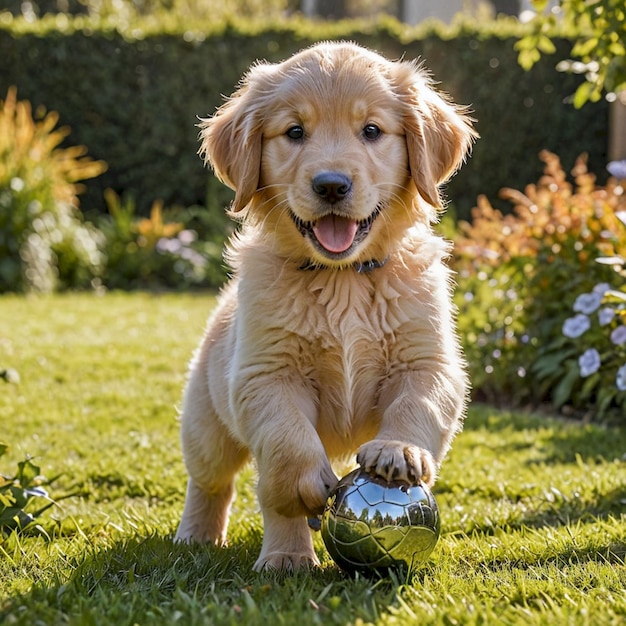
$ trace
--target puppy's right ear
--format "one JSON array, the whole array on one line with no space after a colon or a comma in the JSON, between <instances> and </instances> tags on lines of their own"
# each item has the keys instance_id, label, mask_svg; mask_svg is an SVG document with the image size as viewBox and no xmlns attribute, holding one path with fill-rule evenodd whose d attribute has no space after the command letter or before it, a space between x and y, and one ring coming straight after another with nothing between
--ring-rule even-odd
<instances>
[{"instance_id":1,"label":"puppy's right ear","mask_svg":"<svg viewBox=\"0 0 626 626\"><path fill-rule=\"evenodd\" d=\"M199 153L206 163L210 164L218 178L235 191L235 198L231 207L232 212L239 212L247 206L257 190L259 181L262 144L261 116L259 114L259 104L252 96L252 89L249 83L250 73L240 88L217 111L213 117L201 120L200 127L201 146Z\"/></svg>"}]
</instances>

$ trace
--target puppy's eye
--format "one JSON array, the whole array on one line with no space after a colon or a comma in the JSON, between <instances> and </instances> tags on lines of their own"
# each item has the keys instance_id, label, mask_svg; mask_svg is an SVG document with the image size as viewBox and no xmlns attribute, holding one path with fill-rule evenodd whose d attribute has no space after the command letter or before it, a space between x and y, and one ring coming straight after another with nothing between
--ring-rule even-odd
<instances>
[{"instance_id":1,"label":"puppy's eye","mask_svg":"<svg viewBox=\"0 0 626 626\"><path fill-rule=\"evenodd\" d=\"M362 133L364 137L368 140L372 141L378 139L382 133L381 129L377 125L373 124L367 124L363 129Z\"/></svg>"},{"instance_id":2,"label":"puppy's eye","mask_svg":"<svg viewBox=\"0 0 626 626\"><path fill-rule=\"evenodd\" d=\"M303 127L298 125L294 125L287 130L286 134L290 139L295 140L301 140L304 136L304 131Z\"/></svg>"}]
</instances>

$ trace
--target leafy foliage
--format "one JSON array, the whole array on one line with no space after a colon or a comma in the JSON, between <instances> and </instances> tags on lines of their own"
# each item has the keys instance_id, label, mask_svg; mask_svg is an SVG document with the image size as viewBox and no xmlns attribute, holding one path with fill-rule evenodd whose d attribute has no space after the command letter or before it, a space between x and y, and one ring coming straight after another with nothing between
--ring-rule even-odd
<instances>
[{"instance_id":1,"label":"leafy foliage","mask_svg":"<svg viewBox=\"0 0 626 626\"><path fill-rule=\"evenodd\" d=\"M19 0L5 0L5 9L16 15L43 17L47 13L89 14L87 15L100 18L114 18L121 21L127 21L140 16L158 16L173 12L195 19L210 17L218 20L226 16L242 15L249 17L271 16L278 19L288 7L289 0L30 0L27 6Z\"/></svg>"},{"instance_id":2,"label":"leafy foliage","mask_svg":"<svg viewBox=\"0 0 626 626\"><path fill-rule=\"evenodd\" d=\"M130 197L123 200L110 188L105 193L109 213L99 218L97 222L106 240L104 269L102 275L102 285L108 288L128 289L145 288L165 288L180 289L198 286L218 286L225 280L225 273L222 264L222 240L227 231L215 231L206 225L206 209L171 210L165 213L161 201L153 203L148 219L137 216L134 200ZM170 216L179 221L167 221Z\"/></svg>"},{"instance_id":3,"label":"leafy foliage","mask_svg":"<svg viewBox=\"0 0 626 626\"><path fill-rule=\"evenodd\" d=\"M182 222L166 222L162 201L154 201L148 218L136 215L133 198L123 201L111 190L104 191L109 214L96 216L96 225L84 220L78 206L79 181L100 174L106 168L103 163L88 158L84 147L61 147L69 132L67 128L56 128L59 114L41 112L33 118L30 105L27 101L18 102L15 89L11 88L0 110L0 291L30 291L47 292L63 288L105 287L116 288L182 288L198 285L219 285L224 279L221 257L222 242L230 230L193 210L173 211L201 231L202 240L196 231ZM227 219L220 209L223 222Z\"/></svg>"},{"instance_id":4,"label":"leafy foliage","mask_svg":"<svg viewBox=\"0 0 626 626\"><path fill-rule=\"evenodd\" d=\"M52 485L57 478L47 479L41 475L40 467L32 462L30 457L17 463L17 472L12 476L0 474L0 533L9 533L16 530L22 530L34 523L39 516L45 511L57 503L50 497L46 488ZM0 459L7 451L8 445L0 441Z\"/></svg>"},{"instance_id":5,"label":"leafy foliage","mask_svg":"<svg viewBox=\"0 0 626 626\"><path fill-rule=\"evenodd\" d=\"M57 287L84 286L98 273L101 264L100 237L96 230L83 223L78 208L77 194L81 189L78 181L96 176L105 170L104 163L89 159L83 146L59 147L70 132L67 128L57 128L58 113L41 111L33 118L30 103L17 100L17 90L11 87L4 102L0 101L0 291L50 291Z\"/></svg>"},{"instance_id":6,"label":"leafy foliage","mask_svg":"<svg viewBox=\"0 0 626 626\"><path fill-rule=\"evenodd\" d=\"M538 13L532 21L533 30L519 41L516 45L519 55L519 63L528 70L540 59L542 53L551 54L557 52L550 34L555 32L558 24L567 32L574 33L571 55L579 60L564 60L558 66L561 70L585 75L586 81L580 84L574 96L574 105L579 108L589 101L594 102L600 100L603 91L618 92L626 89L626 8L622 0L561 0L559 10L546 12L547 0L531 0Z\"/></svg>"},{"instance_id":7,"label":"leafy foliage","mask_svg":"<svg viewBox=\"0 0 626 626\"><path fill-rule=\"evenodd\" d=\"M538 374L545 374L546 383L553 385L553 401L557 407L569 401L578 406L592 405L596 414L602 417L611 405L621 408L622 416L626 407L626 279L626 258L614 255L595 259L600 263L610 265L617 273L613 277L614 289L607 283L599 283L589 292L579 294L573 304L571 315L563 323L561 336L553 339L537 360L535 368ZM555 363L560 363L565 375L555 380ZM626 227L626 209L615 213ZM626 241L626 232L620 237L622 244Z\"/></svg>"},{"instance_id":8,"label":"leafy foliage","mask_svg":"<svg viewBox=\"0 0 626 626\"><path fill-rule=\"evenodd\" d=\"M505 188L501 195L514 204L513 213L505 215L494 209L485 197L480 198L471 223L462 222L456 244L457 264L460 286L458 301L461 310L459 320L473 372L473 381L478 395L493 401L531 402L536 405L547 401L558 407L568 405L577 410L592 410L597 416L626 405L626 393L616 388L614 372L611 381L596 379L582 386L578 361L582 351L580 345L563 335L563 325L571 315L577 296L617 280L616 290L625 288L612 266L596 262L597 257L613 257L626 251L626 232L620 220L626 201L624 189L617 179L610 179L606 186L596 186L594 176L588 172L583 157L578 160L573 171L574 183L569 182L557 156L544 151L540 156L545 163L545 173L536 185L528 185L524 193ZM610 397L599 389L606 385L611 387Z\"/></svg>"}]
</instances>

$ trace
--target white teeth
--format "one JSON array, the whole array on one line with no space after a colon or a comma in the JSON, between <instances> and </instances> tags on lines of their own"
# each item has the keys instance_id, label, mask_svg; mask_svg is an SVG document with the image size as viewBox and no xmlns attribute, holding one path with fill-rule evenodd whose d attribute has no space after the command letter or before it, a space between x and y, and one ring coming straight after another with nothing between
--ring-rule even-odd
<instances>
[{"instance_id":1,"label":"white teeth","mask_svg":"<svg viewBox=\"0 0 626 626\"><path fill-rule=\"evenodd\" d=\"M293 220L296 226L301 233L305 235L311 232L317 221L304 221L292 212L290 212ZM368 217L358 222L360 228L366 227L370 228L382 210L382 205L378 205L372 214Z\"/></svg>"},{"instance_id":2,"label":"white teeth","mask_svg":"<svg viewBox=\"0 0 626 626\"><path fill-rule=\"evenodd\" d=\"M384 203L378 205L370 216L358 222L358 228L353 241L349 248L345 251L337 255L329 255L328 251L318 242L313 229L318 221L305 221L297 216L290 210L290 214L295 225L302 236L309 239L315 246L319 248L321 253L327 256L332 256L336 259L351 253L358 245L366 239L374 222L377 218L384 208Z\"/></svg>"}]
</instances>

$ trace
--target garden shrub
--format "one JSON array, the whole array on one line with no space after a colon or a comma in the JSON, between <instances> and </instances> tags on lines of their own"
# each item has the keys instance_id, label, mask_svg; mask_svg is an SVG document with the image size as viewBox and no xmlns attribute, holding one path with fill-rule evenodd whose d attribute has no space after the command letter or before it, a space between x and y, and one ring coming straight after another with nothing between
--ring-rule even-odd
<instances>
[{"instance_id":1,"label":"garden shrub","mask_svg":"<svg viewBox=\"0 0 626 626\"><path fill-rule=\"evenodd\" d=\"M95 215L95 225L85 220L78 207L79 181L103 173L105 165L86 156L86 149L82 146L60 147L70 130L57 127L58 114L42 110L33 117L30 103L17 100L16 89L11 87L4 102L0 102L0 292L49 291L67 288L103 287L112 288L185 288L193 286L218 286L225 278L221 254L223 238L233 229L223 224L227 219L221 210L213 214L196 207L185 210L171 210L164 216L162 201L154 201L148 218L135 214L135 205L131 197L123 202L111 189L104 193L109 213Z\"/></svg>"},{"instance_id":2,"label":"garden shrub","mask_svg":"<svg viewBox=\"0 0 626 626\"><path fill-rule=\"evenodd\" d=\"M456 240L455 264L459 274L457 301L460 309L459 322L470 364L476 396L494 402L529 403L539 405L546 402L557 408L566 407L601 417L613 411L620 416L626 406L626 381L622 384L626 359L626 314L623 276L619 273L621 257L626 253L626 231L622 223L626 209L626 194L619 180L611 177L605 186L598 186L581 156L572 170L573 182L569 181L557 156L544 150L540 155L545 164L544 174L537 184L528 185L523 193L512 189L502 189L501 196L514 204L512 213L505 215L493 207L483 195L473 211L473 223L461 222ZM606 365L601 371L591 370L596 364L587 350L597 350ZM586 324L594 329L582 338ZM599 258L614 259L614 263L598 262Z\"/></svg>"},{"instance_id":3,"label":"garden shrub","mask_svg":"<svg viewBox=\"0 0 626 626\"><path fill-rule=\"evenodd\" d=\"M235 22L197 21L190 23L175 14L158 20L100 21L53 15L32 24L0 12L0 75L6 83L19 85L20 93L36 105L42 104L60 112L63 121L71 124L73 137L110 166L107 172L91 182L81 204L84 211L104 210L103 191L110 187L123 197L134 196L138 214L147 216L154 200L162 200L166 206L202 206L209 196L216 224L231 196L225 187L218 185L197 156L198 117L210 116L237 84L241 75L254 59L282 60L300 48L322 39L348 39L376 49L392 58L421 58L445 91L457 102L471 106L481 136L469 161L446 187L446 193L460 218L467 219L479 193L485 193L500 210L508 206L495 197L503 186L518 188L541 173L536 160L527 158L544 148L556 151L569 163L581 152L588 151L591 169L600 170L606 162L608 103L594 103L578 111L564 102L585 78L556 72L554 59L542 58L529 73L519 67L514 45L523 30L509 22L465 23L446 28L429 25L410 27L394 21L317 23L300 20L261 22L239 20ZM556 39L556 58L567 55L569 43Z\"/></svg>"},{"instance_id":4,"label":"garden shrub","mask_svg":"<svg viewBox=\"0 0 626 626\"><path fill-rule=\"evenodd\" d=\"M78 209L77 195L81 188L78 182L104 172L105 165L86 156L86 150L81 146L59 147L70 131L66 128L57 128L58 113L39 111L34 120L30 104L25 101L18 101L16 89L10 88L5 100L0 102L0 291L49 291L61 287L85 287L99 273L102 261L100 232L84 221Z\"/></svg>"},{"instance_id":5,"label":"garden shrub","mask_svg":"<svg viewBox=\"0 0 626 626\"><path fill-rule=\"evenodd\" d=\"M149 219L136 215L136 205L131 196L122 200L111 188L105 193L109 213L98 218L97 223L105 239L105 260L101 280L104 287L111 289L183 289L193 287L214 287L220 285L225 279L222 257L221 231L216 230L207 218L211 215L202 207L164 211L162 202L156 201L151 208Z\"/></svg>"}]
</instances>

